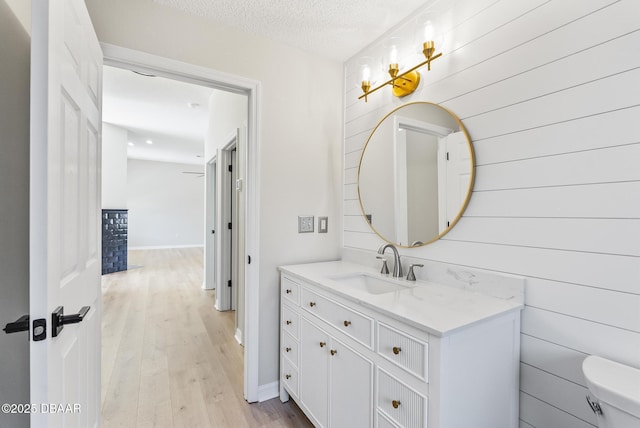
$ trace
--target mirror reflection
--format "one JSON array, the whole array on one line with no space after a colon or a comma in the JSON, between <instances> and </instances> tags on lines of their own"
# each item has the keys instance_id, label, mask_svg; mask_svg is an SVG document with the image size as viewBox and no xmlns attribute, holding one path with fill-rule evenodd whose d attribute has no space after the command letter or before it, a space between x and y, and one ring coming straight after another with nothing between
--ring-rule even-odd
<instances>
[{"instance_id":1,"label":"mirror reflection","mask_svg":"<svg viewBox=\"0 0 640 428\"><path fill-rule=\"evenodd\" d=\"M420 246L435 241L448 232L460 218L468 202L474 179L474 155L470 139L460 120L453 113L433 103L419 102L402 106L387 114L372 131L361 156L358 173L358 191L362 212L372 229L383 239L396 245L406 247Z\"/></svg>"}]
</instances>

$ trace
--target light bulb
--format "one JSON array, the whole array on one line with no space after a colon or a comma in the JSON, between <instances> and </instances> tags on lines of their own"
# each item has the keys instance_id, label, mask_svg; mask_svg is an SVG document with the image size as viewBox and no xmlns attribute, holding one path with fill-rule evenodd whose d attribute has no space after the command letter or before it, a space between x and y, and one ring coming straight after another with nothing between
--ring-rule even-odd
<instances>
[{"instance_id":1,"label":"light bulb","mask_svg":"<svg viewBox=\"0 0 640 428\"><path fill-rule=\"evenodd\" d=\"M369 67L365 65L362 69L362 81L370 81L371 71Z\"/></svg>"},{"instance_id":2,"label":"light bulb","mask_svg":"<svg viewBox=\"0 0 640 428\"><path fill-rule=\"evenodd\" d=\"M424 40L422 41L434 41L435 37L435 30L431 22L432 21L426 21L424 28Z\"/></svg>"},{"instance_id":3,"label":"light bulb","mask_svg":"<svg viewBox=\"0 0 640 428\"><path fill-rule=\"evenodd\" d=\"M392 45L391 48L389 59L390 64L397 64L398 62L398 57L396 45Z\"/></svg>"}]
</instances>

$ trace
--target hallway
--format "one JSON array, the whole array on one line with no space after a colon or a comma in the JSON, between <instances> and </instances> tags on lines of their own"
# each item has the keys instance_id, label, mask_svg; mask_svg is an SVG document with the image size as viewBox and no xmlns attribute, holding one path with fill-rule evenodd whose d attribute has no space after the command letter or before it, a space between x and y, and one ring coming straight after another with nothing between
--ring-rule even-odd
<instances>
[{"instance_id":1,"label":"hallway","mask_svg":"<svg viewBox=\"0 0 640 428\"><path fill-rule=\"evenodd\" d=\"M214 292L202 290L203 252L201 248L129 251L129 271L102 276L103 303L102 354L102 423L104 428L117 427L133 428L138 427L307 427L312 426L292 401L283 404L277 399L250 405L243 399L243 349L234 339L234 312L218 312L213 308Z\"/></svg>"}]
</instances>

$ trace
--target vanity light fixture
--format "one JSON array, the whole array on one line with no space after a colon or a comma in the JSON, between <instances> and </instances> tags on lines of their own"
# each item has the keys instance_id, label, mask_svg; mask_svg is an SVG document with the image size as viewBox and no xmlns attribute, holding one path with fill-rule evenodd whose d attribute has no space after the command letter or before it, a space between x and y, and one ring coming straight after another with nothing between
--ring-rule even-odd
<instances>
[{"instance_id":1,"label":"vanity light fixture","mask_svg":"<svg viewBox=\"0 0 640 428\"><path fill-rule=\"evenodd\" d=\"M427 21L424 32L425 36L422 46L422 52L426 60L406 71L400 73L397 57L397 48L395 44L390 47L389 62L389 67L388 72L391 78L387 81L372 89L371 89L370 73L370 69L366 66L362 68L362 79L361 88L364 93L357 99L364 98L367 103L367 96L387 85L391 85L393 95L397 97L403 97L412 93L416 90L420 82L420 75L417 70L427 64L427 70L430 71L432 61L442 56L442 53L435 54L435 43L433 39L433 27L430 21Z\"/></svg>"}]
</instances>

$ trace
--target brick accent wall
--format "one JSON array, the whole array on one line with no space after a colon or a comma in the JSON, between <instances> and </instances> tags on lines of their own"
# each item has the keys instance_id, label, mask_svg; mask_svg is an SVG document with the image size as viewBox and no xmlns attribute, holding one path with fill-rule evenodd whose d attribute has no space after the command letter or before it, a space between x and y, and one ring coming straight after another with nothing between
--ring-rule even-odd
<instances>
[{"instance_id":1,"label":"brick accent wall","mask_svg":"<svg viewBox=\"0 0 640 428\"><path fill-rule=\"evenodd\" d=\"M128 223L128 214L127 210L102 209L102 274L106 274L120 271L127 270L127 245Z\"/></svg>"}]
</instances>

